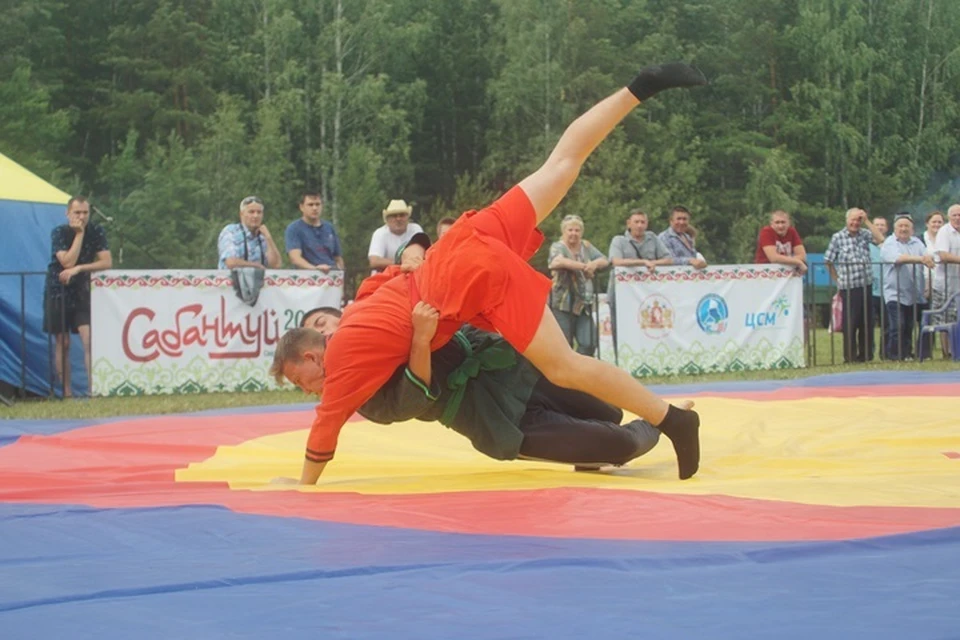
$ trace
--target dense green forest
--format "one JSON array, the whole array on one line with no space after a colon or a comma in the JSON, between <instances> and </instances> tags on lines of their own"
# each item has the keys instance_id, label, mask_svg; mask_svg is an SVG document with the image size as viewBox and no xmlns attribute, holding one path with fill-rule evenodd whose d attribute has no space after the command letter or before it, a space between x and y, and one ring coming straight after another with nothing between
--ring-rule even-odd
<instances>
[{"instance_id":1,"label":"dense green forest","mask_svg":"<svg viewBox=\"0 0 960 640\"><path fill-rule=\"evenodd\" d=\"M122 268L214 267L217 233L236 216L239 199L254 193L266 200L266 222L279 240L286 224L297 217L296 198L304 187L322 190L326 215L341 232L348 267L364 264L367 243L389 198L414 202L414 218L426 227L441 217L482 205L540 163L568 122L592 103L628 82L642 64L677 59L696 63L712 82L706 89L665 94L636 111L594 155L558 213L579 213L586 221L586 236L604 251L630 208L645 208L654 230L663 230L669 205L680 202L692 209L702 251L713 263L750 261L758 227L773 207L792 211L810 251L821 251L851 205L885 216L904 208L919 214L957 199L960 158L960 1L947 0L3 0L0 57L0 151L69 192L87 194L113 222L107 225L115 255L123 247ZM546 224L547 237L559 236L558 225Z\"/></svg>"}]
</instances>

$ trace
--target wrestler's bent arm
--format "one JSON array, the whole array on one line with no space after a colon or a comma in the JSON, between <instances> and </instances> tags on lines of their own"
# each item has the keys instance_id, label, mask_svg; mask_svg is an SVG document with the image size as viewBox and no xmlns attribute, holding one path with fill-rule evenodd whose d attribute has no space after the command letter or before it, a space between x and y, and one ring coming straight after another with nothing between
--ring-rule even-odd
<instances>
[{"instance_id":1,"label":"wrestler's bent arm","mask_svg":"<svg viewBox=\"0 0 960 640\"><path fill-rule=\"evenodd\" d=\"M436 333L439 319L439 313L435 308L420 300L415 306L412 313L413 331L413 336L408 367L412 373L429 387L432 381L431 356L431 341Z\"/></svg>"}]
</instances>

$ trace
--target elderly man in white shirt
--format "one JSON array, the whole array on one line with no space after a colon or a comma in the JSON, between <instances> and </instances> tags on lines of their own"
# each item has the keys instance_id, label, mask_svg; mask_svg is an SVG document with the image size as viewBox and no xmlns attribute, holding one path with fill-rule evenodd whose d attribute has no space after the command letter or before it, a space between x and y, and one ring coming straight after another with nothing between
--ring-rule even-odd
<instances>
[{"instance_id":1,"label":"elderly man in white shirt","mask_svg":"<svg viewBox=\"0 0 960 640\"><path fill-rule=\"evenodd\" d=\"M937 264L934 273L932 291L932 308L939 308L947 304L951 297L960 291L960 204L952 204L947 211L948 223L943 225L938 232L936 238L934 260ZM954 300L946 310L940 322L949 323L957 320L957 304Z\"/></svg>"},{"instance_id":2,"label":"elderly man in white shirt","mask_svg":"<svg viewBox=\"0 0 960 640\"><path fill-rule=\"evenodd\" d=\"M943 305L949 297L960 291L960 204L952 204L948 210L948 224L944 224L937 233L935 248L936 254L934 259L938 264L934 274L933 290L934 308ZM952 310L955 320L956 312L955 305Z\"/></svg>"}]
</instances>

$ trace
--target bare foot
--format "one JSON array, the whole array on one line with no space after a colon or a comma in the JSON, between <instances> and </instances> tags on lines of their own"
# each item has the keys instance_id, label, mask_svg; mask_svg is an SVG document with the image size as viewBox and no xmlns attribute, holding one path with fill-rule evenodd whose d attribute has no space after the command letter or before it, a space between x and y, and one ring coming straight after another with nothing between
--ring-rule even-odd
<instances>
[{"instance_id":1,"label":"bare foot","mask_svg":"<svg viewBox=\"0 0 960 640\"><path fill-rule=\"evenodd\" d=\"M677 407L685 410L689 410L693 408L695 404L695 402L691 400L687 400L680 402L676 405Z\"/></svg>"}]
</instances>

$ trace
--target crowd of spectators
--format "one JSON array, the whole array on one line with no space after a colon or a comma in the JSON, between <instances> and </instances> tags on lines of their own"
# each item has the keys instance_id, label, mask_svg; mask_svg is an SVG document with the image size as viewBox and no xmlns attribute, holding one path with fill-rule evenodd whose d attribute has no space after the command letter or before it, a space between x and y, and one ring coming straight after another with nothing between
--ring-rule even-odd
<instances>
[{"instance_id":1,"label":"crowd of spectators","mask_svg":"<svg viewBox=\"0 0 960 640\"><path fill-rule=\"evenodd\" d=\"M947 306L939 322L956 322L960 280L960 204L952 205L945 214L935 210L926 216L924 233L916 237L911 214L896 214L890 236L885 217L869 218L864 210L855 207L846 212L846 225L831 237L823 259L836 287L843 311L841 326L845 362L865 362L873 359L875 327L883 327L878 356L891 360L913 358L915 343L928 358L933 340L913 341L921 312ZM689 208L677 205L669 211L669 226L658 235L650 231L648 214L638 208L628 212L624 233L613 238L605 255L584 237L585 225L581 216L569 215L561 219L559 240L551 244L547 263L554 283L549 303L569 343L581 353L591 355L597 350L595 318L599 271L611 268L607 288L614 338L616 343L614 267L633 267L655 272L658 267L676 265L705 269L708 263L696 246L697 232ZM90 221L90 205L85 197L73 197L67 205L67 223L54 229L44 299L44 330L56 337L56 373L68 391L70 375L68 354L71 334L80 334L90 372L90 272L111 268L112 262L103 228ZM218 268L232 271L278 269L284 260L265 222L265 205L258 196L249 196L240 201L238 221L225 225L218 238ZM289 262L295 268L325 272L346 269L339 235L331 223L323 219L322 194L308 190L299 199L300 217L285 227L284 242ZM397 252L415 237L426 238L421 225L411 221L413 207L401 199L391 200L381 212L383 224L371 234L367 266L375 272L397 262ZM802 276L808 269L806 250L788 212L776 209L758 235L754 259L757 264L777 264L796 269ZM457 220L447 216L437 223L435 237L440 238ZM950 355L946 339L940 345L945 357Z\"/></svg>"},{"instance_id":2,"label":"crowd of spectators","mask_svg":"<svg viewBox=\"0 0 960 640\"><path fill-rule=\"evenodd\" d=\"M669 212L669 227L658 235L648 231L649 217L642 209L634 209L626 216L624 233L613 237L606 256L583 238L584 224L580 217L573 215L565 217L561 223L561 240L552 244L548 265L553 277L551 307L568 341L582 353L592 355L596 349L596 330L593 309L596 300L594 282L596 271L608 267L632 267L645 269L651 273L661 266L686 266L699 270L707 268L707 261L696 247L697 230L691 223L691 212L686 206L677 205ZM805 253L799 234L791 226L789 213L775 210L771 216L771 225L762 228L757 242L756 263L777 263L796 267L802 275L806 270ZM615 273L611 268L607 289L613 339L617 344Z\"/></svg>"},{"instance_id":3,"label":"crowd of spectators","mask_svg":"<svg viewBox=\"0 0 960 640\"><path fill-rule=\"evenodd\" d=\"M948 323L956 319L956 303L951 294L960 291L960 266L951 269L947 266L960 261L960 205L952 205L946 216L937 210L928 214L922 239L914 235L913 218L908 212L895 215L892 235L885 217L870 218L864 210L855 207L846 212L846 225L832 236L823 258L843 308L841 326L844 362L866 362L878 357L897 360L915 357L913 337L922 311L952 303L941 320ZM583 354L592 355L597 349L595 318L598 272L608 267L639 267L654 272L659 266L674 265L705 269L708 263L696 244L697 234L689 208L678 204L670 210L667 228L658 235L649 231L649 217L638 208L627 215L624 233L613 238L605 255L584 237L585 225L581 216L567 215L560 223L560 239L551 245L547 264L553 281L550 305L569 343ZM339 238L331 224L322 220L322 199L319 193L304 193L300 201L301 218L288 225L284 240L290 261L296 268L326 270L344 267ZM280 255L263 221L263 203L253 195L240 202L240 222L226 226L220 236L220 268L280 266ZM754 262L795 268L801 276L808 271L807 251L788 211L774 210L757 238ZM391 200L382 212L383 225L373 232L368 252L369 267L376 272L395 262L398 250L424 229L410 219L414 208L401 199ZM616 337L614 270L611 268L607 288L614 342ZM436 224L436 239L442 236L456 221L448 216ZM923 340L920 347L928 358L932 340ZM874 343L877 326L883 328L878 348ZM946 357L950 347L943 338L940 348Z\"/></svg>"},{"instance_id":4,"label":"crowd of spectators","mask_svg":"<svg viewBox=\"0 0 960 640\"><path fill-rule=\"evenodd\" d=\"M843 336L844 362L866 362L874 359L875 352L881 358L895 360L929 357L932 350L932 338L925 337L915 342L913 333L924 310L945 308L939 318L941 324L955 323L957 318L956 297L960 292L960 213L960 205L954 204L948 210L949 224L945 224L943 213L935 210L926 216L927 228L921 238L915 235L913 216L905 211L894 216L894 233L888 236L887 219L880 217L870 220L864 209L852 208L846 212L846 226L832 236L824 257L832 279L837 284L842 310L840 326ZM877 325L882 328L881 345L875 350L874 337ZM941 352L949 358L950 346L941 335Z\"/></svg>"},{"instance_id":5,"label":"crowd of spectators","mask_svg":"<svg viewBox=\"0 0 960 640\"><path fill-rule=\"evenodd\" d=\"M870 219L864 209L852 208L846 214L846 225L832 236L823 259L832 281L836 285L843 313L837 329L842 333L844 362L866 362L878 357L895 361L930 356L933 336L915 340L922 311L948 306L939 318L941 324L957 322L956 296L960 291L960 205L951 206L946 217L938 210L926 217L926 229L922 237L916 237L912 215L903 211L894 217L893 233L889 235L888 219L881 217ZM584 238L584 222L577 216L567 216L561 223L561 238L550 247L549 268L553 276L552 308L570 344L576 346L581 353L591 354L597 349L593 307L596 297L593 283L597 270L606 267L638 267L654 272L659 266L676 265L705 269L708 263L696 246L697 231L691 223L691 211L684 206L675 206L669 213L669 227L658 235L648 232L649 216L641 210L632 210L625 220L625 232L613 238L606 257ZM808 255L788 211L774 210L757 237L754 262L758 264L776 264L795 269L800 276L808 271ZM616 302L613 268L607 289L614 345L617 341ZM950 356L946 335L941 334L941 350L945 358ZM882 328L879 348L873 343L877 327Z\"/></svg>"}]
</instances>

